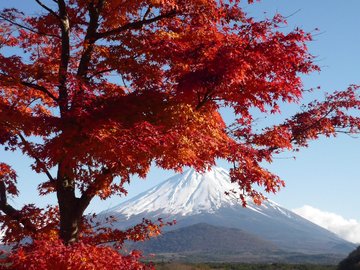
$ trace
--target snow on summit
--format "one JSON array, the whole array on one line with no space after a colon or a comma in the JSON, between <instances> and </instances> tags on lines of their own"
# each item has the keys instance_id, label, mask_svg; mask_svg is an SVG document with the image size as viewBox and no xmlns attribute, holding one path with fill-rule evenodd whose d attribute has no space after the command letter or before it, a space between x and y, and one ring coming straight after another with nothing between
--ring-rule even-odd
<instances>
[{"instance_id":1,"label":"snow on summit","mask_svg":"<svg viewBox=\"0 0 360 270\"><path fill-rule=\"evenodd\" d=\"M196 172L193 168L180 174L173 176L164 182L145 192L107 211L120 213L128 217L134 215L158 211L164 214L177 215L190 215L197 214L202 212L213 213L219 208L228 206L241 205L241 202L237 195L231 193L227 195L224 193L233 190L238 190L238 184L231 183L228 171L219 167L213 167L211 171L207 171L203 173ZM255 211L259 211L256 206L249 202L248 208Z\"/></svg>"}]
</instances>

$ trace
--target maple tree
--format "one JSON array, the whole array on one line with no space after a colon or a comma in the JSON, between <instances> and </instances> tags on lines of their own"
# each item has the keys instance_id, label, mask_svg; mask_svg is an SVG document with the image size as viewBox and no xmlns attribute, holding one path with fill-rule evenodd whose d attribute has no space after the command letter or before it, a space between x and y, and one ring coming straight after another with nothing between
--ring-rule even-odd
<instances>
[{"instance_id":1,"label":"maple tree","mask_svg":"<svg viewBox=\"0 0 360 270\"><path fill-rule=\"evenodd\" d=\"M31 253L26 246L15 246L16 251L9 256L13 269L31 269L31 261L42 261L44 269L55 262L71 265L72 269L108 269L116 267L120 269L139 269L145 266L137 261L137 255L117 256L98 244L115 241L120 248L125 240L144 240L159 232L163 222L156 223L148 220L126 231L111 230L107 226L95 230L84 216L84 212L95 196L105 199L117 194L126 194L124 186L134 174L145 178L152 163L164 169L180 170L187 165L203 171L215 164L216 159L221 158L235 164L230 173L232 181L237 182L241 191L240 196L245 204L244 195L251 196L259 203L265 197L254 189L254 184L264 187L266 192L276 192L285 184L280 178L262 167L263 162L271 162L275 155L286 150L296 150L322 135L331 136L339 132L358 132L360 121L351 111L359 109L360 102L354 86L327 96L324 101L315 101L302 111L281 124L267 127L260 131L253 129L254 107L265 114L280 113L280 105L300 101L304 91L300 75L320 70L306 46L312 36L299 28L286 33L277 29L287 21L280 15L258 21L246 14L241 7L240 1L193 0L33 0L43 11L28 15L13 8L1 10L0 17L0 141L4 151L20 151L33 160L32 168L36 173L45 175L48 180L39 185L39 195L56 193L58 205L43 210L31 204L17 210L8 203L8 196L18 196L16 172L7 164L0 163L0 209L6 243L18 243L27 236L33 240ZM234 109L235 121L230 126L225 123L219 111L223 106ZM88 257L76 257L85 252Z\"/></svg>"}]
</instances>

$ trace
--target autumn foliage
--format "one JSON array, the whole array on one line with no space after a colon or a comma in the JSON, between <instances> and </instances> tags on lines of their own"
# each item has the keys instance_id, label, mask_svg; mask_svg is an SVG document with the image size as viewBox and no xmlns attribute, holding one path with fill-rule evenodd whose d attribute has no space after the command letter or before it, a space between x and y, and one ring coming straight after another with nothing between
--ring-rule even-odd
<instances>
[{"instance_id":1,"label":"autumn foliage","mask_svg":"<svg viewBox=\"0 0 360 270\"><path fill-rule=\"evenodd\" d=\"M48 269L54 270L75 269L83 270L108 269L121 269L125 270L152 269L150 265L145 265L139 262L140 253L136 251L132 251L129 255L123 256L114 249L110 247L102 246L95 246L90 244L86 244L81 242L75 243L70 246L65 246L63 242L59 240L53 241L55 240L42 239L44 240L35 240L32 245L18 248L15 252L10 254L7 261L11 262L11 265L0 269L29 270Z\"/></svg>"},{"instance_id":2,"label":"autumn foliage","mask_svg":"<svg viewBox=\"0 0 360 270\"><path fill-rule=\"evenodd\" d=\"M356 86L328 95L323 101L314 101L297 114L280 124L259 130L254 129L254 113L275 114L287 103L300 102L304 91L300 75L320 70L306 46L312 36L299 28L285 33L278 28L287 22L281 15L258 21L248 16L243 10L244 1L192 0L33 0L39 12L22 12L13 8L5 9L0 12L0 140L2 154L6 156L7 151L20 151L33 160L32 168L36 173L45 175L48 180L38 185L39 195L57 194L58 205L41 210L33 204L17 210L8 203L8 196L18 196L16 172L7 164L0 163L0 209L3 214L0 218L5 232L4 242L14 244L14 250L6 256L5 269L143 269L137 252L122 256L103 244L112 242L120 249L125 240L141 241L159 233L164 223L147 221L125 231L114 231L105 226L94 226L83 213L95 196L105 199L113 195L126 194L124 186L135 174L145 178L152 163L164 169L180 170L187 165L200 171L210 168L219 157L235 164L230 173L232 180L240 185L239 197L252 196L259 204L264 196L253 188L255 184L270 192L277 192L284 184L283 180L263 167L264 162L272 162L274 156L286 150L297 150L321 135L332 136L339 132L351 133L359 131L360 120L353 112L359 109L360 103ZM234 111L234 123L225 123L218 110L226 106Z\"/></svg>"}]
</instances>

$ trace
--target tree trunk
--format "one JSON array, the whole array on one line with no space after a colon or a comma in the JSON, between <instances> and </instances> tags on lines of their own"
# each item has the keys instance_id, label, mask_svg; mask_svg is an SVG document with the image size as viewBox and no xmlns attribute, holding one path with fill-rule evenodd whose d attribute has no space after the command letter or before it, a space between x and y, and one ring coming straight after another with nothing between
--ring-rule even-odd
<instances>
[{"instance_id":1,"label":"tree trunk","mask_svg":"<svg viewBox=\"0 0 360 270\"><path fill-rule=\"evenodd\" d=\"M66 244L72 243L77 241L78 239L79 230L81 219L77 213L77 209L76 204L74 205L69 201L60 203L60 201L59 200L60 218L60 237L64 242Z\"/></svg>"},{"instance_id":2,"label":"tree trunk","mask_svg":"<svg viewBox=\"0 0 360 270\"><path fill-rule=\"evenodd\" d=\"M57 197L59 206L60 216L60 237L64 242L66 244L72 243L77 241L78 237L81 220L83 212L79 210L78 200L75 195L75 181L71 177L67 176L72 174L69 173L69 168L60 163L58 168L57 187Z\"/></svg>"}]
</instances>

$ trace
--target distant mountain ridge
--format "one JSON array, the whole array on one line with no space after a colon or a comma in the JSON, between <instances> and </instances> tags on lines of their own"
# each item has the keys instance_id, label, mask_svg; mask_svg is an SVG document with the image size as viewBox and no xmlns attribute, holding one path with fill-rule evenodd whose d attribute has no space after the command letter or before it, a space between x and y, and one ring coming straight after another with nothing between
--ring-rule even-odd
<instances>
[{"instance_id":1,"label":"distant mountain ridge","mask_svg":"<svg viewBox=\"0 0 360 270\"><path fill-rule=\"evenodd\" d=\"M188 239L188 234L200 226L210 234L224 230L224 236L234 240L234 245L245 245L238 236L245 235L253 237L264 244L265 249L271 246L273 251L282 250L310 255L319 254L346 254L355 248L355 245L320 227L271 201L266 201L261 206L255 205L249 198L247 208L243 208L240 200L235 194L225 195L229 190L238 189L237 185L231 182L228 172L222 168L216 167L209 171L201 174L192 169L172 177L151 189L121 204L101 213L100 216L113 215L119 221L113 225L121 229L140 223L143 217L155 220L160 217L166 220L177 220L177 225L166 228L164 235L157 239L142 243L142 249L147 250L151 253L151 248L160 253L165 253L172 250L181 249L188 251L194 248L194 242L186 241L181 244L180 238ZM205 240L202 247L206 249L209 245ZM180 241L173 241L174 236ZM173 243L174 247L169 246L169 242ZM258 248L259 253L264 251ZM244 252L238 249L239 253ZM188 246L184 246L187 242Z\"/></svg>"}]
</instances>

